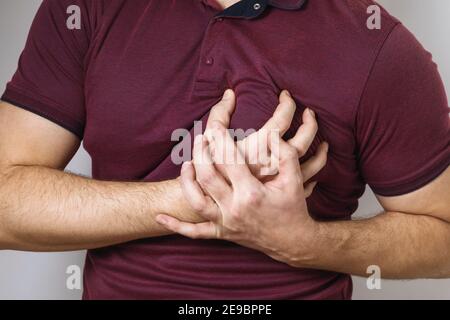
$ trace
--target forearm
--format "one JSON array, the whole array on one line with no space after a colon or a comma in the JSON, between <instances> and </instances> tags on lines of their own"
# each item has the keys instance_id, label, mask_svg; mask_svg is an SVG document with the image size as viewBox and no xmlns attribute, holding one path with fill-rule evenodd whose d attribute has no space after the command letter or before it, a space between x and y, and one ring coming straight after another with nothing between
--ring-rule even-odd
<instances>
[{"instance_id":1,"label":"forearm","mask_svg":"<svg viewBox=\"0 0 450 320\"><path fill-rule=\"evenodd\" d=\"M313 248L314 254L311 255L309 261L304 261L304 266L335 271L363 276L367 276L367 266L374 265L380 266L382 278L406 279L417 278L437 278L450 277L450 224L434 217L388 212L367 220L332 222L318 222Z\"/></svg>"},{"instance_id":2,"label":"forearm","mask_svg":"<svg viewBox=\"0 0 450 320\"><path fill-rule=\"evenodd\" d=\"M36 251L62 251L95 248L142 238L165 235L169 232L154 221L155 216L160 213L166 213L187 221L198 221L197 217L185 202L177 180L154 183L124 182L110 182L98 181L43 167L22 166L13 168L2 174L0 186L0 249Z\"/></svg>"}]
</instances>

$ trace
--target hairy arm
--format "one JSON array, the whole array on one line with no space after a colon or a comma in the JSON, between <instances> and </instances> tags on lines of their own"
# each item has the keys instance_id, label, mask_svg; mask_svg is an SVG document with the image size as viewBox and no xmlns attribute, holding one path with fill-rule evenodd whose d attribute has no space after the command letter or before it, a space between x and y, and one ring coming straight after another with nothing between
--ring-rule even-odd
<instances>
[{"instance_id":1,"label":"hairy arm","mask_svg":"<svg viewBox=\"0 0 450 320\"><path fill-rule=\"evenodd\" d=\"M95 248L142 238L165 235L169 232L154 221L156 214L166 213L187 221L198 221L198 217L185 202L179 183L175 180L155 183L98 181L82 177L62 171L79 147L80 141L71 133L51 122L32 113L2 102L0 106L0 249L36 251L62 251Z\"/></svg>"},{"instance_id":2,"label":"hairy arm","mask_svg":"<svg viewBox=\"0 0 450 320\"><path fill-rule=\"evenodd\" d=\"M370 219L352 221L319 223L313 239L314 245L312 249L313 254L303 265L305 266L367 276L366 270L368 266L375 265L380 266L382 278L446 278L450 277L450 179L450 169L447 169L441 176L426 186L412 193L396 197L378 197L386 212Z\"/></svg>"},{"instance_id":3,"label":"hairy arm","mask_svg":"<svg viewBox=\"0 0 450 320\"><path fill-rule=\"evenodd\" d=\"M418 190L398 196L378 197L386 212L372 219L353 221L322 222L313 220L308 211L303 184L310 179L311 175L305 175L305 165L300 168L297 157L299 151L281 140L278 146L279 165L278 174L268 181L259 181L239 157L240 151L229 135L224 124L216 123L210 140L204 137L196 140L194 144L194 161L184 166L181 172L183 190L192 207L196 209L208 222L195 224L178 221L172 217L161 215L156 220L170 230L195 239L219 239L231 241L262 252L275 259L299 268L321 269L366 276L366 269L373 264L379 266L384 278L435 278L450 277L450 188L450 168L446 169L441 175ZM309 145L305 139L300 150L307 150ZM223 161L223 155L236 161ZM224 174L216 169L223 165ZM305 138L306 128L299 136ZM229 182L223 177L229 177Z\"/></svg>"}]
</instances>

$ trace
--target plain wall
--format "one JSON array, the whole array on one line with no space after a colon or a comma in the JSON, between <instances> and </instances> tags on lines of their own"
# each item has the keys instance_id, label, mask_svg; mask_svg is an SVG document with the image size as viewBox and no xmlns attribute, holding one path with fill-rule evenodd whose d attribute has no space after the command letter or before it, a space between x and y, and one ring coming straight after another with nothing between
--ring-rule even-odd
<instances>
[{"instance_id":1,"label":"plain wall","mask_svg":"<svg viewBox=\"0 0 450 320\"><path fill-rule=\"evenodd\" d=\"M27 253L8 251L0 251L0 299L79 299L81 295L81 290L67 290L66 285L66 268L71 265L78 265L82 268L84 261L84 252L58 253ZM378 1L407 26L433 55L435 60L439 67L448 92L450 91L450 0L382 0ZM12 75L16 68L19 55L24 45L28 31L34 15L41 1L37 0L1 0L0 5L0 80L0 92ZM354 299L450 299L450 280L382 281L382 290L367 290L365 278L355 278L354 287ZM90 176L91 169L89 156L81 148L68 167L70 171ZM369 216L383 211L376 201L372 193L369 189L361 200L357 216Z\"/></svg>"}]
</instances>

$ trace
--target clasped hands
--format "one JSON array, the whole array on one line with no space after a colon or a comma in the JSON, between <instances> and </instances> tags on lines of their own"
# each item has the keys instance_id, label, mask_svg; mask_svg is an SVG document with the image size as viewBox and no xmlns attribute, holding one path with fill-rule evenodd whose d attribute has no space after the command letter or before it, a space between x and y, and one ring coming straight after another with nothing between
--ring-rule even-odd
<instances>
[{"instance_id":1,"label":"clasped hands","mask_svg":"<svg viewBox=\"0 0 450 320\"><path fill-rule=\"evenodd\" d=\"M184 222L167 215L157 215L157 221L169 230L193 239L220 239L230 241L262 252L276 260L298 267L303 266L311 254L311 247L318 224L309 214L306 201L313 191L316 184L312 179L326 164L328 148L327 143L322 143L314 156L300 166L299 160L309 148L317 132L318 128L314 113L310 109L306 109L303 114L303 122L292 139L286 141L282 140L284 135L290 127L296 108L295 102L286 90L281 93L278 106L274 114L260 130L237 142L230 135L228 129L235 106L235 96L232 90L227 90L221 101L212 108L204 135L200 135L195 138L193 150L193 161L183 163L180 181L184 196L194 210L207 221L195 224Z\"/></svg>"}]
</instances>

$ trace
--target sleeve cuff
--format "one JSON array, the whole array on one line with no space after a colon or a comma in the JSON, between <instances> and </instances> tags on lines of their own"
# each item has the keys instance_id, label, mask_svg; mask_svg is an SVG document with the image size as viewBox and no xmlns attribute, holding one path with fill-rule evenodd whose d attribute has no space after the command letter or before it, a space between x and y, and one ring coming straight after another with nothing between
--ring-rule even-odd
<instances>
[{"instance_id":1,"label":"sleeve cuff","mask_svg":"<svg viewBox=\"0 0 450 320\"><path fill-rule=\"evenodd\" d=\"M448 167L450 164L450 147L447 146L444 157L430 168L421 172L416 176L405 181L394 184L379 185L375 185L369 184L375 194L387 197L398 196L410 193L415 191L425 186L441 175Z\"/></svg>"},{"instance_id":2,"label":"sleeve cuff","mask_svg":"<svg viewBox=\"0 0 450 320\"><path fill-rule=\"evenodd\" d=\"M1 98L2 101L6 102L38 115L60 126L76 135L81 140L83 139L84 131L84 124L65 113L60 110L61 108L52 107L48 102L43 102L22 93L21 90L8 86Z\"/></svg>"}]
</instances>

